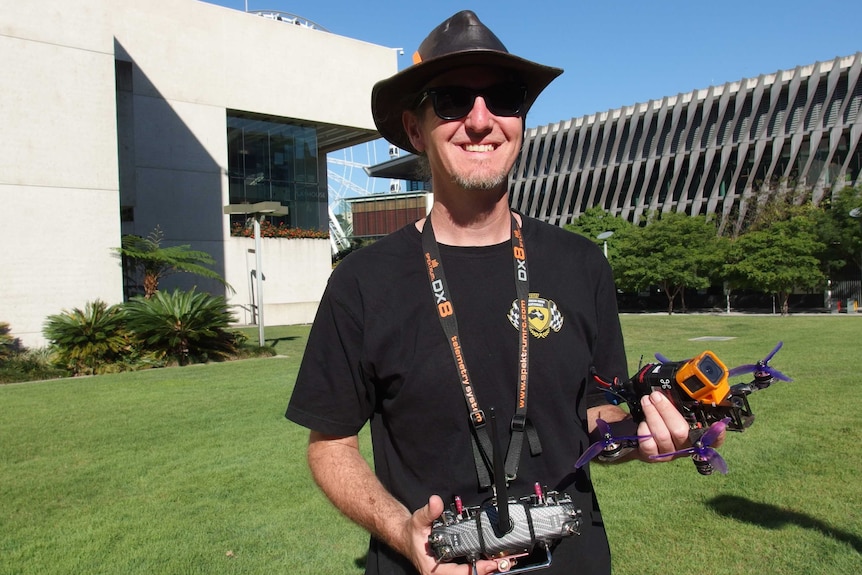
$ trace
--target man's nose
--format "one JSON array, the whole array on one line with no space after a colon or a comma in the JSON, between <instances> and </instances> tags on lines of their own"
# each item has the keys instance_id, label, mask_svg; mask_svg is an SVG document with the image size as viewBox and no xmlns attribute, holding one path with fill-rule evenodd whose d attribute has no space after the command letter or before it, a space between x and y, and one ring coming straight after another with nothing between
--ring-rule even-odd
<instances>
[{"instance_id":1,"label":"man's nose","mask_svg":"<svg viewBox=\"0 0 862 575\"><path fill-rule=\"evenodd\" d=\"M474 100L473 105L465 120L465 125L475 131L483 131L487 129L490 124L493 115L488 108L483 96L477 95Z\"/></svg>"}]
</instances>

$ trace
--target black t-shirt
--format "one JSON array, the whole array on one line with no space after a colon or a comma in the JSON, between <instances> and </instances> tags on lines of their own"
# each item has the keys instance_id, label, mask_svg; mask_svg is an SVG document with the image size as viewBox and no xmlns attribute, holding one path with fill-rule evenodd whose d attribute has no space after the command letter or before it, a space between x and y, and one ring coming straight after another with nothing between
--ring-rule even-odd
<instances>
[{"instance_id":1,"label":"black t-shirt","mask_svg":"<svg viewBox=\"0 0 862 575\"><path fill-rule=\"evenodd\" d=\"M477 505L491 496L478 486L467 407L450 347L439 320L424 261L420 234L412 224L348 256L332 274L312 328L287 413L288 419L324 434L353 436L370 420L376 474L388 490L412 511L426 504L430 494L438 494L448 503L458 494L466 505ZM518 497L532 493L534 482L570 494L586 517L581 536L565 538L554 552L552 566L542 573L609 574L610 558L604 530L587 469L575 472L574 463L589 443L586 425L586 408L603 402L603 395L596 391L589 374L592 365L605 377L626 377L626 364L611 271L601 251L586 238L530 218L522 218L529 279L530 348L528 417L538 432L543 452L533 457L525 444L516 481L511 484L508 495ZM516 298L511 242L485 247L439 247L458 324L462 349L481 409L496 411L503 444L508 442L508 430L517 402L519 329L509 316ZM415 573L411 565L385 545L372 539L366 573Z\"/></svg>"}]
</instances>

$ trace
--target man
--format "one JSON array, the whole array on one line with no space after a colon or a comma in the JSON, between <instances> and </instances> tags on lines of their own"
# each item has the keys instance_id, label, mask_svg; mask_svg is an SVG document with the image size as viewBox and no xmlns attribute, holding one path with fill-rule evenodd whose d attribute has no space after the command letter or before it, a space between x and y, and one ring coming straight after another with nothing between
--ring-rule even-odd
<instances>
[{"instance_id":1,"label":"man","mask_svg":"<svg viewBox=\"0 0 862 575\"><path fill-rule=\"evenodd\" d=\"M444 575L496 572L497 562L483 559L474 564L438 563L427 545L432 523L457 495L467 507L489 499L493 445L486 436L492 407L507 454L510 496L531 494L535 482L569 494L585 516L580 536L564 537L553 550L553 563L543 573L609 574L611 555L587 467L576 471L573 464L590 443L597 417L613 423L628 417L619 407L606 405L602 394L593 391L591 368L606 377L626 377L626 364L611 272L600 250L583 237L510 211L507 179L522 146L525 116L536 97L562 71L510 55L500 41L471 11L457 13L432 31L414 55L414 65L374 85L371 108L380 133L394 144L427 158L435 202L428 216L347 257L332 275L313 327L286 417L311 429L307 458L315 480L338 509L372 533L365 573ZM639 444L640 459L688 446L688 424L659 393L642 401L645 417L637 432L653 436ZM370 420L375 472L358 451L357 432Z\"/></svg>"}]
</instances>

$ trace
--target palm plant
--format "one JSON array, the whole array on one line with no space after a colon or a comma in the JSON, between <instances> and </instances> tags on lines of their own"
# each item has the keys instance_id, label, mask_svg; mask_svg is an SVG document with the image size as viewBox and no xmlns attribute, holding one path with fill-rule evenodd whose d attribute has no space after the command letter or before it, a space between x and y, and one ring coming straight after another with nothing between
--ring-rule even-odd
<instances>
[{"instance_id":1,"label":"palm plant","mask_svg":"<svg viewBox=\"0 0 862 575\"><path fill-rule=\"evenodd\" d=\"M128 327L148 350L152 351L162 358L176 360L181 366L193 361L222 360L236 353L236 335L227 329L235 319L224 297L201 292L197 294L194 289L189 291L176 290L171 293L156 291L151 298L135 297L125 304L125 319Z\"/></svg>"},{"instance_id":2,"label":"palm plant","mask_svg":"<svg viewBox=\"0 0 862 575\"><path fill-rule=\"evenodd\" d=\"M99 373L105 365L118 360L125 354L131 352L131 341L124 328L120 306L109 306L101 300L86 303L84 310L77 308L50 316L46 320L43 329L44 335L54 347L59 361L75 375Z\"/></svg>"},{"instance_id":3,"label":"palm plant","mask_svg":"<svg viewBox=\"0 0 862 575\"><path fill-rule=\"evenodd\" d=\"M180 245L168 247L161 246L165 234L157 225L152 232L145 238L133 235L124 235L121 240L123 246L115 250L125 259L143 276L144 297L149 299L157 292L160 281L168 275L180 272L191 273L206 278L215 280L232 290L231 286L216 272L207 267L214 264L215 260L209 253L191 249L190 245Z\"/></svg>"}]
</instances>

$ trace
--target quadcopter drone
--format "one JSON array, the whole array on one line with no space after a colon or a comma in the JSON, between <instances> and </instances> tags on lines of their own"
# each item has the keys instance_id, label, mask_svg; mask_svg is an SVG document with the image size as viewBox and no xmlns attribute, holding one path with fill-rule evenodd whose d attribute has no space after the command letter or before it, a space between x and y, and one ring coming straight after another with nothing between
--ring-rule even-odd
<instances>
[{"instance_id":1,"label":"quadcopter drone","mask_svg":"<svg viewBox=\"0 0 862 575\"><path fill-rule=\"evenodd\" d=\"M754 417L747 398L752 392L766 388L776 381L793 381L788 377L768 364L782 346L780 341L775 347L763 360L729 369L712 351L705 351L694 358L676 362L656 353L657 362L644 365L627 381L607 380L594 373L592 378L610 395L613 404L626 403L635 422L644 421L641 398L655 391L660 391L673 403L690 425L693 447L680 451L652 456L656 459L690 453L699 472L706 476L716 470L725 474L728 467L712 446L724 430L742 431L753 423ZM614 460L624 449L637 447L638 441L649 436L630 436L614 437L609 424L602 420L597 420L601 439L589 447L574 465L579 468L598 455L602 460ZM754 378L749 382L730 385L729 378L752 373Z\"/></svg>"}]
</instances>

